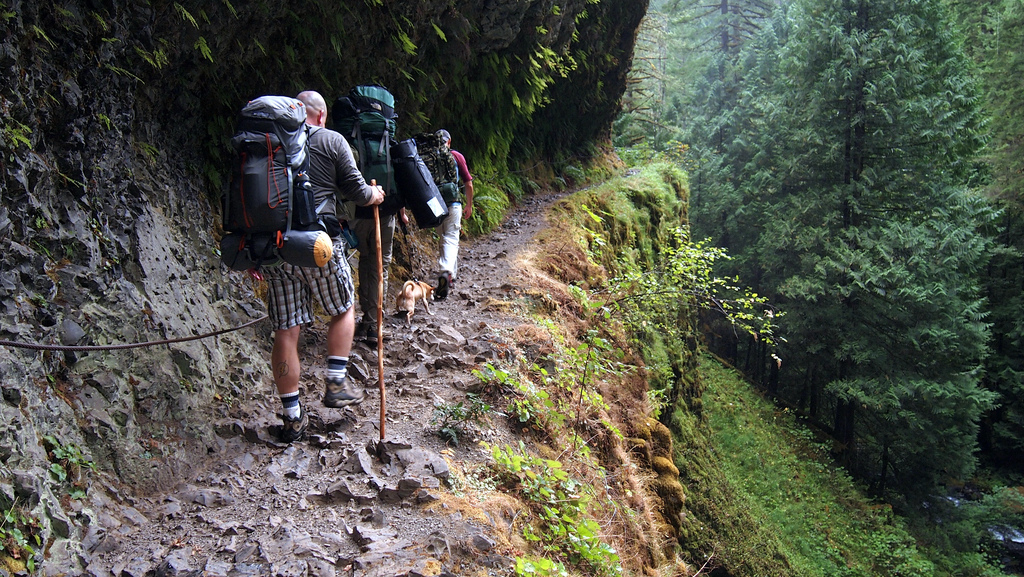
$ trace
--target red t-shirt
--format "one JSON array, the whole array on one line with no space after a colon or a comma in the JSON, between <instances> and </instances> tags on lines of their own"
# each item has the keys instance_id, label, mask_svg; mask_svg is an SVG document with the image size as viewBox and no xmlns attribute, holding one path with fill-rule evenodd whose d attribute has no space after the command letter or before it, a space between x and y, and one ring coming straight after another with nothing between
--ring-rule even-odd
<instances>
[{"instance_id":1,"label":"red t-shirt","mask_svg":"<svg viewBox=\"0 0 1024 577\"><path fill-rule=\"evenodd\" d=\"M457 164L459 176L459 183L462 184L474 180L469 170L465 157L459 152L455 150L450 150L455 159Z\"/></svg>"}]
</instances>

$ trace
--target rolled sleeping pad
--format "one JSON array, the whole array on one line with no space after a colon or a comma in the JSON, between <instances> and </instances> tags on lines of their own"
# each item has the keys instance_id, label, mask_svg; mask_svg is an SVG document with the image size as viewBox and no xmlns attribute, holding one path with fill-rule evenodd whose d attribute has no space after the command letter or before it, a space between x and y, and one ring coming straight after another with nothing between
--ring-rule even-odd
<instances>
[{"instance_id":1,"label":"rolled sleeping pad","mask_svg":"<svg viewBox=\"0 0 1024 577\"><path fill-rule=\"evenodd\" d=\"M415 140L408 139L391 146L391 153L395 182L406 202L406 207L412 211L418 228L435 228L448 216L448 208L425 164L419 156Z\"/></svg>"},{"instance_id":2,"label":"rolled sleeping pad","mask_svg":"<svg viewBox=\"0 0 1024 577\"><path fill-rule=\"evenodd\" d=\"M301 231L292 230L284 237L282 246L278 250L280 257L286 262L295 266L317 268L325 266L332 259L333 249L333 243L331 237L325 232L321 230Z\"/></svg>"},{"instance_id":3,"label":"rolled sleeping pad","mask_svg":"<svg viewBox=\"0 0 1024 577\"><path fill-rule=\"evenodd\" d=\"M222 262L232 270L241 271L259 267L269 267L278 265L283 261L295 266L308 267L323 267L331 260L333 253L333 242L328 234L320 230L311 231L290 231L284 239L282 247L278 248L274 245L273 236L265 234L253 235L247 239L243 234L233 233L226 235L220 242Z\"/></svg>"}]
</instances>

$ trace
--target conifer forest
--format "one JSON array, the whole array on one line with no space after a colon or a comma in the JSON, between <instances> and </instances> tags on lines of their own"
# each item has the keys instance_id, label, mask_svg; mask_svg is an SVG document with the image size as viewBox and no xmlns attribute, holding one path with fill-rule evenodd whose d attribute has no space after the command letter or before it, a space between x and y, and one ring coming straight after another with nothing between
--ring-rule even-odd
<instances>
[{"instance_id":1,"label":"conifer forest","mask_svg":"<svg viewBox=\"0 0 1024 577\"><path fill-rule=\"evenodd\" d=\"M1024 3L1019 0L670 0L652 3L639 43L622 116L616 123L616 145L674 158L690 171L692 235L729 251L718 272L735 277L771 302L778 326L773 343L738 333L709 315L704 322L710 349L740 370L779 406L795 413L829 442L830 454L879 502L885 502L923 529L921 540L943 543L947 550L970 550L978 541L960 542L949 520L973 515L973 528L984 533L1007 519L1021 520L1020 486L1024 472L1024 260L1024 84ZM983 574L961 567L952 574Z\"/></svg>"}]
</instances>

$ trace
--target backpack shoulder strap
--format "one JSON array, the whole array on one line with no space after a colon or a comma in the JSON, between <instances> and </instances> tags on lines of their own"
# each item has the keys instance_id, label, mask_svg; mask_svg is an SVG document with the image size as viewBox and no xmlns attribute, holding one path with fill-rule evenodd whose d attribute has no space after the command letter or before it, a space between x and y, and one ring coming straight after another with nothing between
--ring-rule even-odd
<instances>
[{"instance_id":1,"label":"backpack shoulder strap","mask_svg":"<svg viewBox=\"0 0 1024 577\"><path fill-rule=\"evenodd\" d=\"M447 145L443 145L442 148L444 152L450 160L450 162L446 162L445 171L452 173L448 175L454 183L459 184L459 179L458 162L454 154Z\"/></svg>"}]
</instances>

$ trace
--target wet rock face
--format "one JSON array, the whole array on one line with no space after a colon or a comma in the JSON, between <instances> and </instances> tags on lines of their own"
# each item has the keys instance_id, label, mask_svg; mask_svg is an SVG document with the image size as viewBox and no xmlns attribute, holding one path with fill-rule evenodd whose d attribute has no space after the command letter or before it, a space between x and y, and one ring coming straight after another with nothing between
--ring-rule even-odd
<instances>
[{"instance_id":1,"label":"wet rock face","mask_svg":"<svg viewBox=\"0 0 1024 577\"><path fill-rule=\"evenodd\" d=\"M159 119L136 117L138 83L124 64L132 50L136 13L105 13L100 7L63 4L59 8L44 3L15 3L0 37L0 201L0 338L24 343L79 345L134 343L194 335L238 324L262 314L248 288L220 272L213 247L214 215L195 170L197 153L174 154L174 150L195 148L161 142ZM225 398L265 383L262 358L266 337L249 329L246 334L157 347L105 352L59 352L3 347L0 352L3 397L0 408L0 505L5 511L14 506L37 523L41 542L56 538L46 566L69 568L79 565L84 540L98 521L86 501L69 498L76 487L50 470L59 460L42 440L49 435L62 446L77 446L98 468L143 491L163 486L190 469L194 454L213 438L207 411L216 404L215 395Z\"/></svg>"}]
</instances>

